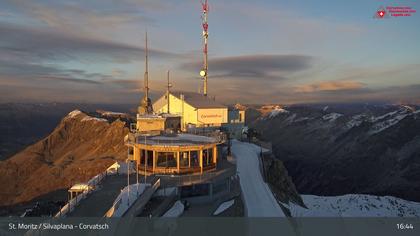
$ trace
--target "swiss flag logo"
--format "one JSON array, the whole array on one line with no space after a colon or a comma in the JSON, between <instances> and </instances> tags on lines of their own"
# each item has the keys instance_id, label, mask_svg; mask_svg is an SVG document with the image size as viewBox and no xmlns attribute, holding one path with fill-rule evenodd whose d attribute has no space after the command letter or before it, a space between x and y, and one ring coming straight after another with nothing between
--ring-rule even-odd
<instances>
[{"instance_id":1,"label":"swiss flag logo","mask_svg":"<svg viewBox=\"0 0 420 236\"><path fill-rule=\"evenodd\" d=\"M385 16L386 12L384 10L381 10L377 11L377 13L378 17L383 18Z\"/></svg>"},{"instance_id":2,"label":"swiss flag logo","mask_svg":"<svg viewBox=\"0 0 420 236\"><path fill-rule=\"evenodd\" d=\"M384 7L379 7L381 8L378 8L374 15L374 18L376 18L380 19L388 17L387 14L387 12Z\"/></svg>"}]
</instances>

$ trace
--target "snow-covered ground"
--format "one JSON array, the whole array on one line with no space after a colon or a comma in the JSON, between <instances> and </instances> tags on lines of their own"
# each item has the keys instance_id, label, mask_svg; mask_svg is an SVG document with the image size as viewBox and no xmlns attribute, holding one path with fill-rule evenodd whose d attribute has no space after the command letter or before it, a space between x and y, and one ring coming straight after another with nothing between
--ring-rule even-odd
<instances>
[{"instance_id":1,"label":"snow-covered ground","mask_svg":"<svg viewBox=\"0 0 420 236\"><path fill-rule=\"evenodd\" d=\"M268 185L264 181L261 175L259 164L258 156L260 152L260 148L253 144L240 142L236 140L232 140L232 151L236 161L238 174L240 178L240 185L244 198L245 212L248 217L282 217L284 214L272 193Z\"/></svg>"},{"instance_id":2,"label":"snow-covered ground","mask_svg":"<svg viewBox=\"0 0 420 236\"><path fill-rule=\"evenodd\" d=\"M405 108L402 108L396 111L392 112L391 112L381 116L372 118L373 126L371 127L370 134L375 134L380 132L396 124L402 120L412 112L412 111Z\"/></svg>"},{"instance_id":3,"label":"snow-covered ground","mask_svg":"<svg viewBox=\"0 0 420 236\"><path fill-rule=\"evenodd\" d=\"M121 217L134 203L138 198L144 191L146 187L146 184L142 184L138 183L140 184L136 184L128 185L130 186L124 188L114 202L114 203L111 209L107 212L106 216L109 217Z\"/></svg>"},{"instance_id":4,"label":"snow-covered ground","mask_svg":"<svg viewBox=\"0 0 420 236\"><path fill-rule=\"evenodd\" d=\"M337 119L343 116L343 114L337 113L330 113L325 115L321 118L326 121L333 122Z\"/></svg>"},{"instance_id":5,"label":"snow-covered ground","mask_svg":"<svg viewBox=\"0 0 420 236\"><path fill-rule=\"evenodd\" d=\"M382 197L362 194L348 194L348 195L328 197L327 196L301 195L304 202L308 209L302 207L291 203L288 205L284 204L285 207L290 209L292 217L420 217L420 203L407 201L405 200L393 197L387 196Z\"/></svg>"},{"instance_id":6,"label":"snow-covered ground","mask_svg":"<svg viewBox=\"0 0 420 236\"><path fill-rule=\"evenodd\" d=\"M184 207L185 208L181 201L177 200L174 204L168 211L164 213L162 217L177 217L181 216L184 211Z\"/></svg>"},{"instance_id":7,"label":"snow-covered ground","mask_svg":"<svg viewBox=\"0 0 420 236\"><path fill-rule=\"evenodd\" d=\"M79 115L80 114L81 114L83 113L79 110L74 110L68 114L67 117L69 118L73 118Z\"/></svg>"},{"instance_id":8,"label":"snow-covered ground","mask_svg":"<svg viewBox=\"0 0 420 236\"><path fill-rule=\"evenodd\" d=\"M221 203L218 208L217 208L213 214L214 215L218 215L223 212L229 208L234 204L235 200L233 198L232 200Z\"/></svg>"},{"instance_id":9,"label":"snow-covered ground","mask_svg":"<svg viewBox=\"0 0 420 236\"><path fill-rule=\"evenodd\" d=\"M78 116L82 114L84 115L84 116L81 121L84 122L89 121L104 122L108 122L108 120L101 118L93 117L88 115L84 113L79 110L74 110L68 114L65 119L74 119Z\"/></svg>"},{"instance_id":10,"label":"snow-covered ground","mask_svg":"<svg viewBox=\"0 0 420 236\"><path fill-rule=\"evenodd\" d=\"M101 118L94 117L88 116L84 117L81 121L83 122L90 121L105 122L108 122L108 120Z\"/></svg>"},{"instance_id":11,"label":"snow-covered ground","mask_svg":"<svg viewBox=\"0 0 420 236\"><path fill-rule=\"evenodd\" d=\"M117 112L109 111L104 111L99 113L101 113L101 115L106 116L120 116L129 115L126 113Z\"/></svg>"}]
</instances>

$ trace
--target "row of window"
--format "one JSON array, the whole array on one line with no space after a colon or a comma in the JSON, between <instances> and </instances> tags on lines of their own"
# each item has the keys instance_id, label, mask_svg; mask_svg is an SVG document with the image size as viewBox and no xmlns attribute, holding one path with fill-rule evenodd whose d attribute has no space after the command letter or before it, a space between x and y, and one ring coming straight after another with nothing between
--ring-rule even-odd
<instances>
[{"instance_id":1,"label":"row of window","mask_svg":"<svg viewBox=\"0 0 420 236\"><path fill-rule=\"evenodd\" d=\"M156 152L156 163L157 167L173 168L177 168L177 163L176 152ZM179 152L180 158L180 168L184 168L199 167L199 151L186 151L184 152ZM147 158L147 166L152 167L153 165L153 151L140 150L140 165L145 165L145 161ZM213 164L214 161L213 150L212 148L208 149L203 149L203 166L205 167Z\"/></svg>"}]
</instances>

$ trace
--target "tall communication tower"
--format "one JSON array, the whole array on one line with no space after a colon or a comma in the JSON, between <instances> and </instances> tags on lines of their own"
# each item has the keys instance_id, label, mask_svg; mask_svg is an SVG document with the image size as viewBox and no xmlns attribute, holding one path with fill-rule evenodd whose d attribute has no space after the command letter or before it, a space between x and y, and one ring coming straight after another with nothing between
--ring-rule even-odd
<instances>
[{"instance_id":1,"label":"tall communication tower","mask_svg":"<svg viewBox=\"0 0 420 236\"><path fill-rule=\"evenodd\" d=\"M203 79L203 95L207 97L208 83L208 33L208 24L207 20L209 8L208 1L206 0L203 2L201 2L202 6L203 13L202 17L202 21L203 33L202 32L204 45L203 51L204 57L203 67L201 71L200 70L200 75Z\"/></svg>"},{"instance_id":2,"label":"tall communication tower","mask_svg":"<svg viewBox=\"0 0 420 236\"><path fill-rule=\"evenodd\" d=\"M149 94L148 77L148 41L147 32L146 30L145 37L145 66L144 81L145 97L148 98L149 98Z\"/></svg>"},{"instance_id":3,"label":"tall communication tower","mask_svg":"<svg viewBox=\"0 0 420 236\"><path fill-rule=\"evenodd\" d=\"M148 74L148 41L147 32L146 30L145 39L145 64L144 83L144 96L138 109L138 113L142 115L146 114L150 114L153 113L153 109L152 105L151 100L149 97L149 93Z\"/></svg>"}]
</instances>

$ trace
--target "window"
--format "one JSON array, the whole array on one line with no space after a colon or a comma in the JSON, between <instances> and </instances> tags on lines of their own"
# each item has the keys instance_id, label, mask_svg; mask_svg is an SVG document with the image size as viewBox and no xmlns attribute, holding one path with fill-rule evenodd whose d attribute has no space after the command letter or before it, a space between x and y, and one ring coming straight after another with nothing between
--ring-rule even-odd
<instances>
[{"instance_id":1,"label":"window","mask_svg":"<svg viewBox=\"0 0 420 236\"><path fill-rule=\"evenodd\" d=\"M142 149L140 151L140 165L144 165L145 163L145 158L146 154L145 156L145 151L146 150Z\"/></svg>"},{"instance_id":2,"label":"window","mask_svg":"<svg viewBox=\"0 0 420 236\"><path fill-rule=\"evenodd\" d=\"M199 155L198 151L191 151L190 153L190 157L191 167L197 167L201 166L199 164Z\"/></svg>"},{"instance_id":3,"label":"window","mask_svg":"<svg viewBox=\"0 0 420 236\"><path fill-rule=\"evenodd\" d=\"M175 168L177 167L176 154L177 153L171 152L158 152L157 159L157 165L158 167Z\"/></svg>"},{"instance_id":4,"label":"window","mask_svg":"<svg viewBox=\"0 0 420 236\"><path fill-rule=\"evenodd\" d=\"M203 167L208 166L213 164L213 149L211 148L209 149L204 149L203 152Z\"/></svg>"},{"instance_id":5,"label":"window","mask_svg":"<svg viewBox=\"0 0 420 236\"><path fill-rule=\"evenodd\" d=\"M142 149L141 151L140 149L140 165L145 165L145 160L147 157L147 166L148 166L152 167L153 165L153 151L147 150Z\"/></svg>"},{"instance_id":6,"label":"window","mask_svg":"<svg viewBox=\"0 0 420 236\"><path fill-rule=\"evenodd\" d=\"M189 152L181 152L179 153L180 157L180 165L181 169L183 167L189 167Z\"/></svg>"},{"instance_id":7,"label":"window","mask_svg":"<svg viewBox=\"0 0 420 236\"><path fill-rule=\"evenodd\" d=\"M147 157L146 155L147 159L147 166L152 167L153 165L153 151L148 150L147 153Z\"/></svg>"}]
</instances>

